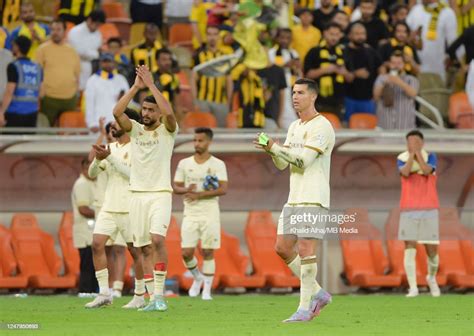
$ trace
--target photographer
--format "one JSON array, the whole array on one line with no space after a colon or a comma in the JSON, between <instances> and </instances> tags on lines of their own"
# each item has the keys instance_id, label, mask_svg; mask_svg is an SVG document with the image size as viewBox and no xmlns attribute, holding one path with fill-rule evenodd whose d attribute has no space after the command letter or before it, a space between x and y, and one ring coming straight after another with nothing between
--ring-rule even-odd
<instances>
[{"instance_id":1,"label":"photographer","mask_svg":"<svg viewBox=\"0 0 474 336\"><path fill-rule=\"evenodd\" d=\"M417 94L419 86L418 80L414 77L405 73L404 69L405 63L403 54L399 51L395 51L391 56L389 61L387 74L379 75L374 83L373 96L377 104L377 108L378 126L384 129L409 129L415 127L415 98Z\"/></svg>"}]
</instances>

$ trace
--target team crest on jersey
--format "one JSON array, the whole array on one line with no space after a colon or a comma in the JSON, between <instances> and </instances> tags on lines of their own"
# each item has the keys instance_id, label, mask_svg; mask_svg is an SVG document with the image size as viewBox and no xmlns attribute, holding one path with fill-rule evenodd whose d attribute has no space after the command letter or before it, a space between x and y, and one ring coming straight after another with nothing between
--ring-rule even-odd
<instances>
[{"instance_id":1,"label":"team crest on jersey","mask_svg":"<svg viewBox=\"0 0 474 336\"><path fill-rule=\"evenodd\" d=\"M123 158L126 160L128 157L128 153L129 152L125 153Z\"/></svg>"},{"instance_id":2,"label":"team crest on jersey","mask_svg":"<svg viewBox=\"0 0 474 336\"><path fill-rule=\"evenodd\" d=\"M307 138L307 132L305 132L303 136L303 140L306 140Z\"/></svg>"},{"instance_id":3,"label":"team crest on jersey","mask_svg":"<svg viewBox=\"0 0 474 336\"><path fill-rule=\"evenodd\" d=\"M154 131L152 136L155 138L159 137L158 136L158 133L155 131Z\"/></svg>"}]
</instances>

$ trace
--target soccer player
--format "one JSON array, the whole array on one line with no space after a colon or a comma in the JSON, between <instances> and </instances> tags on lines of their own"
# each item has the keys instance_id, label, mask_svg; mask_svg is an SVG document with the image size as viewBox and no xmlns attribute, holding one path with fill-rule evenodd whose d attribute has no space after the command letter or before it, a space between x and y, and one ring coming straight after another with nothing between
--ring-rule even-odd
<instances>
[{"instance_id":1,"label":"soccer player","mask_svg":"<svg viewBox=\"0 0 474 336\"><path fill-rule=\"evenodd\" d=\"M132 300L122 308L142 308L145 304L144 295L146 291L145 286L141 251L133 246L129 212L129 202L130 196L129 187L130 165L130 137L114 122L111 126L111 131L117 141L106 146L97 144L93 146L95 153L95 158L89 168L89 176L94 177L106 173L107 179L104 202L95 225L92 245L95 273L99 286L99 294L93 301L86 304L85 308L98 308L112 303L112 294L109 290L109 272L107 268L107 260L105 251L106 243L110 239L114 242L119 234L124 237L134 261L135 275L135 294ZM124 111L130 119L139 120L138 114L131 110Z\"/></svg>"},{"instance_id":2,"label":"soccer player","mask_svg":"<svg viewBox=\"0 0 474 336\"><path fill-rule=\"evenodd\" d=\"M282 322L302 322L311 320L320 313L321 309L331 302L331 295L320 287L316 279L317 272L316 253L317 247L324 234L325 225L324 221L318 221L310 234L305 231L306 222L296 230L289 226L288 219L299 211L308 211L311 215L325 214L329 208L330 196L330 189L329 185L331 153L335 142L335 134L330 122L315 110L314 105L317 95L317 84L312 80L303 78L296 81L292 91L293 106L300 119L291 122L284 145L280 145L262 133L255 142L256 146L270 154L277 169L284 170L290 165L290 191L288 200L284 207L279 219L276 246L276 251L279 255L288 265L295 275L301 279L300 302L297 311L289 318Z\"/></svg>"},{"instance_id":3,"label":"soccer player","mask_svg":"<svg viewBox=\"0 0 474 336\"><path fill-rule=\"evenodd\" d=\"M175 139L178 129L176 119L170 104L156 87L152 75L147 66L139 66L136 70L137 74L134 85L118 102L113 113L121 128L131 136L131 161L130 184L131 195L130 204L130 217L133 233L133 243L135 247L141 247L144 256L145 278L153 271L154 286L153 291L150 295L150 303L141 311L166 311L168 307L163 295L167 266L167 255L165 240L171 216L172 194L170 164ZM141 88L149 88L152 95L146 97L142 105L141 114L143 124L130 120L124 112L128 104ZM153 265L147 262L153 255ZM149 285L146 290L152 290Z\"/></svg>"},{"instance_id":4,"label":"soccer player","mask_svg":"<svg viewBox=\"0 0 474 336\"><path fill-rule=\"evenodd\" d=\"M398 235L398 239L405 241L404 264L409 286L407 297L416 297L419 293L417 286L416 269L416 247L417 241L425 246L428 257L428 273L426 279L432 296L436 297L440 296L440 290L436 280L439 262L438 252L439 238L439 202L436 187L437 178L436 173L437 159L435 153L428 153L424 148L424 136L419 130L412 130L406 136L408 150L398 155L397 162L401 178L401 194L400 207L401 211Z\"/></svg>"},{"instance_id":5,"label":"soccer player","mask_svg":"<svg viewBox=\"0 0 474 336\"><path fill-rule=\"evenodd\" d=\"M218 196L226 195L227 187L227 173L225 163L219 159L210 154L209 149L214 134L210 128L195 128L194 142L195 154L179 162L177 168L174 179L174 190L176 194L184 195L184 207L183 220L181 228L181 237L182 255L185 264L195 278L189 292L190 297L199 296L203 284L202 300L212 300L211 291L215 270L214 251L220 247L220 214ZM200 239L204 261L201 275L194 252Z\"/></svg>"}]
</instances>

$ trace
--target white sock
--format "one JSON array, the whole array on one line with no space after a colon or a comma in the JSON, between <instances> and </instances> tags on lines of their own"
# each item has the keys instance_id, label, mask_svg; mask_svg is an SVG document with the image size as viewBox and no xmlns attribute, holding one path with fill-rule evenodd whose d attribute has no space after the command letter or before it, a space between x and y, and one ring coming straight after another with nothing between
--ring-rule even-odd
<instances>
[{"instance_id":1,"label":"white sock","mask_svg":"<svg viewBox=\"0 0 474 336\"><path fill-rule=\"evenodd\" d=\"M145 286L145 280L143 279L136 279L135 277L135 287L134 294L140 296L144 295L146 291Z\"/></svg>"},{"instance_id":2,"label":"white sock","mask_svg":"<svg viewBox=\"0 0 474 336\"><path fill-rule=\"evenodd\" d=\"M404 265L407 278L410 289L415 289L417 288L416 267L416 248L406 248L404 254Z\"/></svg>"},{"instance_id":3,"label":"white sock","mask_svg":"<svg viewBox=\"0 0 474 336\"><path fill-rule=\"evenodd\" d=\"M298 253L293 260L287 264L289 268L290 268L292 272L296 277L301 278L301 259Z\"/></svg>"},{"instance_id":4,"label":"white sock","mask_svg":"<svg viewBox=\"0 0 474 336\"><path fill-rule=\"evenodd\" d=\"M145 286L150 298L150 300L153 300L154 298L154 280L151 274L146 274L144 279L145 283Z\"/></svg>"},{"instance_id":5,"label":"white sock","mask_svg":"<svg viewBox=\"0 0 474 336\"><path fill-rule=\"evenodd\" d=\"M301 263L301 277L300 284L301 282L300 295L300 300L299 309L309 310L311 298L312 295L316 293L317 284L316 280L317 268L316 260L316 256L310 256L302 258Z\"/></svg>"},{"instance_id":6,"label":"white sock","mask_svg":"<svg viewBox=\"0 0 474 336\"><path fill-rule=\"evenodd\" d=\"M122 281L114 281L113 284L113 289L114 291L118 291L122 292L124 284L124 282Z\"/></svg>"},{"instance_id":7,"label":"white sock","mask_svg":"<svg viewBox=\"0 0 474 336\"><path fill-rule=\"evenodd\" d=\"M185 261L183 258L184 263L186 267L191 273L196 281L202 279L202 275L200 271L199 272L197 257L196 259L195 255L191 261Z\"/></svg>"},{"instance_id":8,"label":"white sock","mask_svg":"<svg viewBox=\"0 0 474 336\"><path fill-rule=\"evenodd\" d=\"M207 294L210 295L211 293L212 286L215 270L215 259L210 259L212 260L204 260L203 263L204 284L203 289L203 294Z\"/></svg>"},{"instance_id":9,"label":"white sock","mask_svg":"<svg viewBox=\"0 0 474 336\"><path fill-rule=\"evenodd\" d=\"M433 257L428 256L428 274L429 276L434 278L436 275L438 270L439 262L439 255L437 254Z\"/></svg>"},{"instance_id":10,"label":"white sock","mask_svg":"<svg viewBox=\"0 0 474 336\"><path fill-rule=\"evenodd\" d=\"M99 285L99 293L105 295L110 295L108 283L109 281L109 275L108 270L109 269L105 268L103 269L95 272L96 277Z\"/></svg>"},{"instance_id":11,"label":"white sock","mask_svg":"<svg viewBox=\"0 0 474 336\"><path fill-rule=\"evenodd\" d=\"M167 272L165 271L153 271L154 277L154 296L163 296L164 294L164 286Z\"/></svg>"}]
</instances>

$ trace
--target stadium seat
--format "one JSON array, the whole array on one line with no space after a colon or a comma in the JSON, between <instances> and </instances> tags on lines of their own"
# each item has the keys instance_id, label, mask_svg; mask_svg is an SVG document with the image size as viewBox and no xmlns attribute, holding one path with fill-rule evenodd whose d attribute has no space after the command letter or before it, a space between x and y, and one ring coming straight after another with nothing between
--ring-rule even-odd
<instances>
[{"instance_id":1,"label":"stadium seat","mask_svg":"<svg viewBox=\"0 0 474 336\"><path fill-rule=\"evenodd\" d=\"M73 213L69 211L63 213L63 214L58 232L59 243L61 248L61 251L65 268L65 274L74 276L76 279L76 284L78 283L80 271L80 258L78 249L74 247L73 240L72 232L74 219L73 218Z\"/></svg>"},{"instance_id":2,"label":"stadium seat","mask_svg":"<svg viewBox=\"0 0 474 336\"><path fill-rule=\"evenodd\" d=\"M340 227L350 229L355 227L358 231L356 238L353 234L345 234L340 232L339 235L344 263L344 270L347 278L351 286L356 286L364 288L375 287L398 287L401 283L401 276L396 274L386 274L388 267L388 260L383 250L382 240L382 236L379 230L370 224L367 209L347 209L345 212L346 216L355 214L355 222L351 223L345 223Z\"/></svg>"},{"instance_id":3,"label":"stadium seat","mask_svg":"<svg viewBox=\"0 0 474 336\"><path fill-rule=\"evenodd\" d=\"M449 100L449 119L450 123L456 125L460 122L459 118L464 115L474 115L474 109L471 105L468 99L466 92L456 92L458 93L451 94Z\"/></svg>"},{"instance_id":4,"label":"stadium seat","mask_svg":"<svg viewBox=\"0 0 474 336\"><path fill-rule=\"evenodd\" d=\"M0 224L0 288L4 289L17 288L26 288L28 283L28 278L22 274L16 274L18 269L17 261L15 257L12 249L11 240L11 233L7 228Z\"/></svg>"},{"instance_id":5,"label":"stadium seat","mask_svg":"<svg viewBox=\"0 0 474 336\"><path fill-rule=\"evenodd\" d=\"M180 86L180 90L184 88L185 89L190 89L190 83L189 74L182 70L176 74L179 80Z\"/></svg>"},{"instance_id":6,"label":"stadium seat","mask_svg":"<svg viewBox=\"0 0 474 336\"><path fill-rule=\"evenodd\" d=\"M246 240L252 262L255 275L266 277L266 285L273 287L300 287L300 280L294 276L286 264L277 254L274 247L276 242L276 237L277 231L270 211L251 211L248 217L245 232Z\"/></svg>"},{"instance_id":7,"label":"stadium seat","mask_svg":"<svg viewBox=\"0 0 474 336\"><path fill-rule=\"evenodd\" d=\"M103 49L106 49L108 40L113 37L117 37L121 38L119 30L117 28L114 23L105 23L100 25L99 30L101 32L102 36L102 43Z\"/></svg>"},{"instance_id":8,"label":"stadium seat","mask_svg":"<svg viewBox=\"0 0 474 336\"><path fill-rule=\"evenodd\" d=\"M352 129L374 129L377 125L377 120L378 122L377 116L374 115L369 113L356 113L351 116L349 122L349 127Z\"/></svg>"},{"instance_id":9,"label":"stadium seat","mask_svg":"<svg viewBox=\"0 0 474 336\"><path fill-rule=\"evenodd\" d=\"M103 3L102 5L102 9L105 13L107 19L115 18L128 19L128 16L121 2L113 2L109 3Z\"/></svg>"},{"instance_id":10,"label":"stadium seat","mask_svg":"<svg viewBox=\"0 0 474 336\"><path fill-rule=\"evenodd\" d=\"M266 280L264 276L260 275L246 275L249 258L243 254L240 248L240 243L237 237L228 234L222 231L221 238L221 248L215 252L216 270L216 277L218 276L220 280L220 285L218 286L233 288L239 287L252 288L259 288L264 287Z\"/></svg>"},{"instance_id":11,"label":"stadium seat","mask_svg":"<svg viewBox=\"0 0 474 336\"><path fill-rule=\"evenodd\" d=\"M194 112L192 111L187 113L186 114L183 119L182 124L183 128L187 129L191 128L200 127L208 127L213 128L217 127L217 122L215 116L208 112Z\"/></svg>"},{"instance_id":12,"label":"stadium seat","mask_svg":"<svg viewBox=\"0 0 474 336\"><path fill-rule=\"evenodd\" d=\"M387 249L389 260L390 268L393 274L396 274L402 276L402 284L406 285L407 281L404 266L404 257L405 243L397 239L398 237L398 230L400 215L400 211L398 208L391 211L385 225L385 230L387 242ZM426 279L427 271L427 258L424 246L417 244L416 265L417 284L423 286L427 285ZM442 274L439 271L436 277L439 285L444 286L447 281L446 275Z\"/></svg>"},{"instance_id":13,"label":"stadium seat","mask_svg":"<svg viewBox=\"0 0 474 336\"><path fill-rule=\"evenodd\" d=\"M177 102L178 105L183 109L188 112L192 111L194 110L193 99L191 92L190 87L180 87L180 91L178 95Z\"/></svg>"},{"instance_id":14,"label":"stadium seat","mask_svg":"<svg viewBox=\"0 0 474 336\"><path fill-rule=\"evenodd\" d=\"M13 250L17 258L20 271L29 278L29 287L38 288L73 288L76 283L76 277L72 275L64 276L58 276L60 270L62 266L61 259L56 253L54 247L54 240L52 236L41 230L34 215L30 214L15 214L12 219L11 229Z\"/></svg>"},{"instance_id":15,"label":"stadium seat","mask_svg":"<svg viewBox=\"0 0 474 336\"><path fill-rule=\"evenodd\" d=\"M235 111L230 111L226 117L226 127L229 128L234 129L238 128L238 113Z\"/></svg>"},{"instance_id":16,"label":"stadium seat","mask_svg":"<svg viewBox=\"0 0 474 336\"><path fill-rule=\"evenodd\" d=\"M467 114L460 114L457 119L456 128L461 129L474 129L474 111L473 113Z\"/></svg>"},{"instance_id":17,"label":"stadium seat","mask_svg":"<svg viewBox=\"0 0 474 336\"><path fill-rule=\"evenodd\" d=\"M340 120L334 113L326 112L320 112L332 125L334 129L341 129L342 127Z\"/></svg>"},{"instance_id":18,"label":"stadium seat","mask_svg":"<svg viewBox=\"0 0 474 336\"><path fill-rule=\"evenodd\" d=\"M59 118L59 127L66 128L85 128L86 126L84 115L82 112L74 111L68 111L61 113L61 114Z\"/></svg>"},{"instance_id":19,"label":"stadium seat","mask_svg":"<svg viewBox=\"0 0 474 336\"><path fill-rule=\"evenodd\" d=\"M169 29L169 37L168 41L170 46L179 46L189 48L192 52L193 46L192 41L193 35L192 28L190 23L173 23Z\"/></svg>"},{"instance_id":20,"label":"stadium seat","mask_svg":"<svg viewBox=\"0 0 474 336\"><path fill-rule=\"evenodd\" d=\"M446 275L448 283L449 284L455 287L466 288L474 288L474 273L469 273L467 269L471 268L468 265L468 261L464 258L461 246L459 240L441 240L439 247L439 273Z\"/></svg>"},{"instance_id":21,"label":"stadium seat","mask_svg":"<svg viewBox=\"0 0 474 336\"><path fill-rule=\"evenodd\" d=\"M113 18L109 18L105 21L108 23L114 24L116 27L119 33L121 40L128 44L128 42L130 38L131 24L131 20L129 19ZM105 39L103 42L107 42Z\"/></svg>"}]
</instances>

